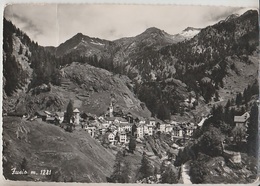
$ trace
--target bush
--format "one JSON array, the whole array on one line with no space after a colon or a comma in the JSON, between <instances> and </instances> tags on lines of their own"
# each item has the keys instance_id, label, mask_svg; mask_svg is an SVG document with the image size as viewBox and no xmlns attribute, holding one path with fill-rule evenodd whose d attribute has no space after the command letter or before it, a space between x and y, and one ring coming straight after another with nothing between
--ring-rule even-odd
<instances>
[{"instance_id":1,"label":"bush","mask_svg":"<svg viewBox=\"0 0 260 186\"><path fill-rule=\"evenodd\" d=\"M199 151L200 151L205 154L209 155L213 157L221 155L223 150L222 147L222 143L224 140L224 136L221 132L220 129L213 127L211 127L204 133L199 141Z\"/></svg>"},{"instance_id":2,"label":"bush","mask_svg":"<svg viewBox=\"0 0 260 186\"><path fill-rule=\"evenodd\" d=\"M197 183L195 184L203 183L205 181L205 177L207 174L207 168L203 161L196 161L198 160L194 161L190 164L190 175L192 183Z\"/></svg>"},{"instance_id":3,"label":"bush","mask_svg":"<svg viewBox=\"0 0 260 186\"><path fill-rule=\"evenodd\" d=\"M171 184L179 182L178 181L177 177L172 167L173 166L168 166L165 171L161 173L161 182L163 183L167 183Z\"/></svg>"}]
</instances>

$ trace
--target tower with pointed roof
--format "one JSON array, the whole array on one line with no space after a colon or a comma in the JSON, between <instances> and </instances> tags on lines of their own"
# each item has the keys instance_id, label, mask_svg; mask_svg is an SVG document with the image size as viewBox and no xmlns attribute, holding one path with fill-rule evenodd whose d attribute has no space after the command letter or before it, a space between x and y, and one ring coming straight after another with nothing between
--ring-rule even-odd
<instances>
[{"instance_id":1,"label":"tower with pointed roof","mask_svg":"<svg viewBox=\"0 0 260 186\"><path fill-rule=\"evenodd\" d=\"M111 100L109 108L109 116L112 117L113 117L113 105Z\"/></svg>"}]
</instances>

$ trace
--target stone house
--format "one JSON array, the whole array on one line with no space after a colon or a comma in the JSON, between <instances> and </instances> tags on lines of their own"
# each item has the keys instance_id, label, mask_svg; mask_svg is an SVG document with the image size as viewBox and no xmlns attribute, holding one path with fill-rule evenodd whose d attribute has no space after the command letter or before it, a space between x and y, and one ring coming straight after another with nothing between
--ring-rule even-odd
<instances>
[{"instance_id":1,"label":"stone house","mask_svg":"<svg viewBox=\"0 0 260 186\"><path fill-rule=\"evenodd\" d=\"M111 131L108 135L108 140L111 144L115 145L116 139L115 141L115 137L116 135L112 132Z\"/></svg>"},{"instance_id":2,"label":"stone house","mask_svg":"<svg viewBox=\"0 0 260 186\"><path fill-rule=\"evenodd\" d=\"M55 115L55 117L59 124L61 124L64 120L64 112L56 112Z\"/></svg>"},{"instance_id":3,"label":"stone house","mask_svg":"<svg viewBox=\"0 0 260 186\"><path fill-rule=\"evenodd\" d=\"M92 138L94 138L96 134L96 130L97 130L96 126L85 126L85 130L89 133Z\"/></svg>"},{"instance_id":4,"label":"stone house","mask_svg":"<svg viewBox=\"0 0 260 186\"><path fill-rule=\"evenodd\" d=\"M139 124L141 123L137 124L137 138L139 138L139 139L144 137L144 124Z\"/></svg>"},{"instance_id":5,"label":"stone house","mask_svg":"<svg viewBox=\"0 0 260 186\"><path fill-rule=\"evenodd\" d=\"M250 114L247 112L246 112L241 116L234 116L234 122L237 128L238 127L247 127L249 118L250 118Z\"/></svg>"}]
</instances>

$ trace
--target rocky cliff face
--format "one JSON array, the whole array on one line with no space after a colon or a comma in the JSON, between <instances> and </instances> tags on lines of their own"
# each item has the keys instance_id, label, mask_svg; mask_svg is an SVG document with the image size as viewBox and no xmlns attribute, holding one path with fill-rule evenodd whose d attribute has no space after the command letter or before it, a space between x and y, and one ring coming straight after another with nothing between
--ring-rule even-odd
<instances>
[{"instance_id":1,"label":"rocky cliff face","mask_svg":"<svg viewBox=\"0 0 260 186\"><path fill-rule=\"evenodd\" d=\"M22 32L14 27L11 22L4 20L4 30L3 44L4 42L3 49L3 67L4 85L3 83L4 92L9 96L22 90L24 91L28 90L28 84L30 83L32 76L32 70L29 59L31 55L30 50L28 46L25 42L27 38L25 38Z\"/></svg>"}]
</instances>

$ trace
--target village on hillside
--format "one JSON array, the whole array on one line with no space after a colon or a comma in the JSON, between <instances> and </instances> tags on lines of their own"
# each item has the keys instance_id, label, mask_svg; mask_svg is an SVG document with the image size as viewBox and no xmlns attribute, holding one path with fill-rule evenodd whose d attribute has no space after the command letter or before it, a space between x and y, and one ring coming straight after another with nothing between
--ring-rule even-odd
<instances>
[{"instance_id":1,"label":"village on hillside","mask_svg":"<svg viewBox=\"0 0 260 186\"><path fill-rule=\"evenodd\" d=\"M104 115L97 116L93 114L80 111L79 108L75 107L70 103L68 105L72 113L69 117L65 110L63 113L62 111L53 112L47 111L36 111L35 114L30 116L26 114L8 113L9 116L18 116L31 121L36 120L41 121L58 126L69 132L73 132L74 130L85 131L93 138L106 147L117 147L129 151L128 146L131 138L134 138L136 142L142 143L146 136L152 136L156 134L167 134L173 142L172 148L179 149L183 149L185 145L185 141L193 140L193 135L196 130L197 129L202 127L205 120L211 117L211 115L202 118L199 123L185 122L181 122L170 120L163 121L153 117L148 118L138 117L134 117L129 111L126 115L122 112L116 112L112 100L106 112ZM242 116L234 116L235 127L246 128L250 117L249 113L245 112ZM241 138L236 140L236 137L231 137L232 142L238 140L242 141L246 139L246 136L237 136ZM231 158L238 157L234 159L234 162L241 162L241 157L236 154ZM145 150L145 147L138 150L148 155L152 153ZM175 142L179 141L179 143Z\"/></svg>"}]
</instances>

